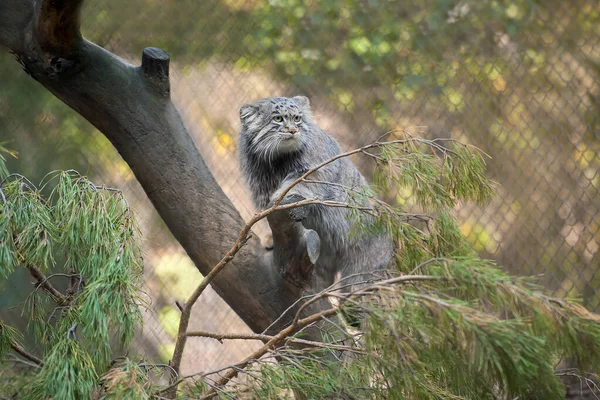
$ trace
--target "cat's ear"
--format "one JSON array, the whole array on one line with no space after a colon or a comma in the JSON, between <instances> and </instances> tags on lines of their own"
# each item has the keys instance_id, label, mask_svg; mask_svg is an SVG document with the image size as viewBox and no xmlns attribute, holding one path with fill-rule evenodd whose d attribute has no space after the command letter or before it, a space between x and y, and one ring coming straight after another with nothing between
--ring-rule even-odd
<instances>
[{"instance_id":1,"label":"cat's ear","mask_svg":"<svg viewBox=\"0 0 600 400\"><path fill-rule=\"evenodd\" d=\"M239 113L241 122L244 127L247 127L251 121L255 119L258 113L258 106L254 104L246 104L241 107Z\"/></svg>"},{"instance_id":2,"label":"cat's ear","mask_svg":"<svg viewBox=\"0 0 600 400\"><path fill-rule=\"evenodd\" d=\"M296 103L302 110L306 112L310 112L311 111L310 106L310 102L307 96L296 96L292 98Z\"/></svg>"}]
</instances>

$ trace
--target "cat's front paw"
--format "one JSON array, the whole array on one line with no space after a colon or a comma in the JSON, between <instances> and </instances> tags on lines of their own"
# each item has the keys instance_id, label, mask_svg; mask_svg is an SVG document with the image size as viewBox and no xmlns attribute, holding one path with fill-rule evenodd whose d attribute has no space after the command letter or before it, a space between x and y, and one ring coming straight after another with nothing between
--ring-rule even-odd
<instances>
[{"instance_id":1,"label":"cat's front paw","mask_svg":"<svg viewBox=\"0 0 600 400\"><path fill-rule=\"evenodd\" d=\"M301 222L308 217L308 208L305 206L301 206L297 207L289 209L289 214L292 219L297 222ZM289 194L284 197L280 205L284 205L296 203L306 199L298 194Z\"/></svg>"}]
</instances>

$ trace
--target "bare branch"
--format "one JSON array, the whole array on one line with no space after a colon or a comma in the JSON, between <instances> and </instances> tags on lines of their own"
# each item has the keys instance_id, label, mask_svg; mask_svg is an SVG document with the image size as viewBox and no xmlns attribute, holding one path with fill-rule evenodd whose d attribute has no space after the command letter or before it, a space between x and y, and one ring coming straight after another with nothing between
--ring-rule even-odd
<instances>
[{"instance_id":1,"label":"bare branch","mask_svg":"<svg viewBox=\"0 0 600 400\"><path fill-rule=\"evenodd\" d=\"M11 348L17 353L26 359L30 361L39 366L43 366L44 364L42 360L28 352L21 346L15 343L11 343Z\"/></svg>"},{"instance_id":2,"label":"bare branch","mask_svg":"<svg viewBox=\"0 0 600 400\"><path fill-rule=\"evenodd\" d=\"M258 222L269 215L279 211L286 210L306 204L310 204L310 200L286 205L274 205L269 208L254 215L245 225L239 234L238 239L231 248L215 266L211 270L194 291L181 310L181 314L173 356L171 362L174 371L179 373L180 367L187 338L187 330L193 307L202 293L214 279L236 255L245 244L250 236L251 228ZM173 396L176 392L172 391L167 393L166 397Z\"/></svg>"},{"instance_id":3,"label":"bare branch","mask_svg":"<svg viewBox=\"0 0 600 400\"><path fill-rule=\"evenodd\" d=\"M29 367L37 369L41 368L41 366L37 364L33 363L22 358L17 356L16 354L9 354L8 356L8 360L14 363L17 363L22 364Z\"/></svg>"},{"instance_id":4,"label":"bare branch","mask_svg":"<svg viewBox=\"0 0 600 400\"><path fill-rule=\"evenodd\" d=\"M55 299L59 306L62 305L67 304L68 298L59 291L50 283L49 278L44 275L39 269L32 265L25 265L34 279L36 279L36 289L41 287L50 295Z\"/></svg>"},{"instance_id":5,"label":"bare branch","mask_svg":"<svg viewBox=\"0 0 600 400\"><path fill-rule=\"evenodd\" d=\"M260 340L266 342L272 340L274 336L261 334L221 333L217 333L201 331L193 331L187 333L187 337L202 337L211 338L222 342L222 340L233 340L237 339L242 340ZM344 351L350 351L363 353L364 349L356 347L332 344L302 339L293 337L288 337L285 342L301 344L312 347Z\"/></svg>"},{"instance_id":6,"label":"bare branch","mask_svg":"<svg viewBox=\"0 0 600 400\"><path fill-rule=\"evenodd\" d=\"M211 338L217 340L221 342L226 339L231 340L239 339L242 340L257 340L268 341L272 339L272 335L257 334L253 333L249 334L239 333L217 333L202 331L192 331L186 333L186 336L191 337L202 337Z\"/></svg>"},{"instance_id":7,"label":"bare branch","mask_svg":"<svg viewBox=\"0 0 600 400\"><path fill-rule=\"evenodd\" d=\"M253 360L259 359L261 357L266 354L289 336L295 333L303 327L313 323L322 319L322 318L332 316L338 312L337 308L331 308L299 320L295 324L291 325L280 332L259 349L253 353L237 365L237 368L244 368ZM238 374L238 369L231 369L218 380L215 385L221 387L226 384ZM215 388L208 392L210 393L200 398L203 399L210 399L216 395Z\"/></svg>"}]
</instances>

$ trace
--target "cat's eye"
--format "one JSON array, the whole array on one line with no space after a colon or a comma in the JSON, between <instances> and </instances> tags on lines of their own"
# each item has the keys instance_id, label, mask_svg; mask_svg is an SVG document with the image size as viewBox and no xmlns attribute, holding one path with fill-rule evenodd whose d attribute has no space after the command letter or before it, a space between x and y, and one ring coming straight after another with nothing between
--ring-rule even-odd
<instances>
[{"instance_id":1,"label":"cat's eye","mask_svg":"<svg viewBox=\"0 0 600 400\"><path fill-rule=\"evenodd\" d=\"M301 121L301 117L299 115L295 115L297 116L294 116L294 121L297 123Z\"/></svg>"},{"instance_id":2,"label":"cat's eye","mask_svg":"<svg viewBox=\"0 0 600 400\"><path fill-rule=\"evenodd\" d=\"M278 122L283 122L283 117L279 115L277 115L273 117L273 121Z\"/></svg>"}]
</instances>

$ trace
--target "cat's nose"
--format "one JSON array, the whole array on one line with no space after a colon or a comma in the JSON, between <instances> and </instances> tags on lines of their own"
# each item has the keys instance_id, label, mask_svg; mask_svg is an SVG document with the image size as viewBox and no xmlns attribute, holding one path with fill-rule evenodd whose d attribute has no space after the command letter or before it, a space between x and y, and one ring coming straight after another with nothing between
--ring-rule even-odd
<instances>
[{"instance_id":1,"label":"cat's nose","mask_svg":"<svg viewBox=\"0 0 600 400\"><path fill-rule=\"evenodd\" d=\"M295 128L289 128L288 127L287 132L291 134L295 134L299 131Z\"/></svg>"}]
</instances>

